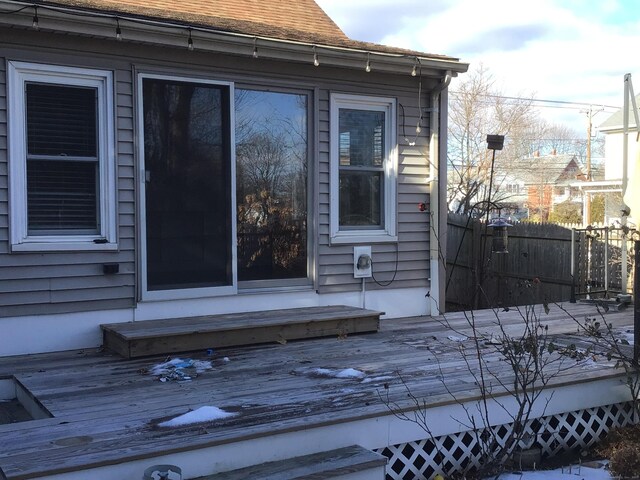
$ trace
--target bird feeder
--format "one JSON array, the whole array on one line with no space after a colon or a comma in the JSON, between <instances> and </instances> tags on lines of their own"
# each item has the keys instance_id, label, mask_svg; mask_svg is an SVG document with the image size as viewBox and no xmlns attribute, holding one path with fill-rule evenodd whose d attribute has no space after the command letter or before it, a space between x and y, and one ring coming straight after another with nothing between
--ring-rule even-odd
<instances>
[{"instance_id":1,"label":"bird feeder","mask_svg":"<svg viewBox=\"0 0 640 480\"><path fill-rule=\"evenodd\" d=\"M508 233L507 229L513 225L500 218L496 218L487 226L492 229L492 253L508 253Z\"/></svg>"}]
</instances>

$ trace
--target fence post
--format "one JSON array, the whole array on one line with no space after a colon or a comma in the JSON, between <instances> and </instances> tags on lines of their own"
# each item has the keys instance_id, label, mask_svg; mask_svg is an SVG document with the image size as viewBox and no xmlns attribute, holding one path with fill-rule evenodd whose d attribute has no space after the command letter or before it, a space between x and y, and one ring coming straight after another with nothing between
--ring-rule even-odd
<instances>
[{"instance_id":1,"label":"fence post","mask_svg":"<svg viewBox=\"0 0 640 480\"><path fill-rule=\"evenodd\" d=\"M636 240L634 243L634 277L633 288L634 300L633 298L634 306L634 363L637 367L640 356L640 279L640 241Z\"/></svg>"},{"instance_id":2,"label":"fence post","mask_svg":"<svg viewBox=\"0 0 640 480\"><path fill-rule=\"evenodd\" d=\"M482 262L481 258L483 257L482 252L483 245L482 236L482 223L478 221L474 221L472 235L473 239L472 246L472 255L475 273L474 291L473 300L473 307L476 311L479 308L481 301L480 289L484 274Z\"/></svg>"},{"instance_id":3,"label":"fence post","mask_svg":"<svg viewBox=\"0 0 640 480\"><path fill-rule=\"evenodd\" d=\"M604 226L605 233L604 256L604 291L605 291L604 295L605 300L609 295L608 289L609 287L609 226Z\"/></svg>"},{"instance_id":4,"label":"fence post","mask_svg":"<svg viewBox=\"0 0 640 480\"><path fill-rule=\"evenodd\" d=\"M576 253L575 249L576 233L576 229L572 227L571 232L571 263L570 268L571 280L570 303L576 303L576 292L575 271Z\"/></svg>"}]
</instances>

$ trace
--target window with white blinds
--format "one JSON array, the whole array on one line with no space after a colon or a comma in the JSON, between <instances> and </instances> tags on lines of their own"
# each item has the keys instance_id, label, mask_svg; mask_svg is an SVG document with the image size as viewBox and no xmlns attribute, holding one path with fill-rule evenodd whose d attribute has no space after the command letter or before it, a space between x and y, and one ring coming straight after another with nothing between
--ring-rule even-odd
<instances>
[{"instance_id":1,"label":"window with white blinds","mask_svg":"<svg viewBox=\"0 0 640 480\"><path fill-rule=\"evenodd\" d=\"M9 106L11 208L12 246L15 250L102 249L115 247L115 172L112 87L112 72L16 62L9 62L8 86L12 94Z\"/></svg>"},{"instance_id":2,"label":"window with white blinds","mask_svg":"<svg viewBox=\"0 0 640 480\"><path fill-rule=\"evenodd\" d=\"M27 200L28 234L44 235L56 232L65 232L97 234L99 230L99 214L97 207L98 184L99 180L97 140L97 93L96 88L74 87L36 83L26 83Z\"/></svg>"},{"instance_id":3,"label":"window with white blinds","mask_svg":"<svg viewBox=\"0 0 640 480\"><path fill-rule=\"evenodd\" d=\"M331 95L330 106L331 132L330 138L331 148L331 202L330 219L332 243L368 243L397 241L396 216L397 149L396 132L396 99L335 93Z\"/></svg>"}]
</instances>

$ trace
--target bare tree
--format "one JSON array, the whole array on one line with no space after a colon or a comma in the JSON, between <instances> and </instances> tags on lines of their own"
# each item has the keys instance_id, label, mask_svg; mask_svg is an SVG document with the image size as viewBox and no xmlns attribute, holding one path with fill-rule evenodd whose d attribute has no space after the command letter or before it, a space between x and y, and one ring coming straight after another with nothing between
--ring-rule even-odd
<instances>
[{"instance_id":1,"label":"bare tree","mask_svg":"<svg viewBox=\"0 0 640 480\"><path fill-rule=\"evenodd\" d=\"M499 161L504 164L531 154L531 145L527 140L539 126L539 121L530 97L521 99L502 96L488 70L481 65L478 69L465 76L453 94L450 104L448 159L449 166L448 179L448 200L450 209L456 213L482 215L482 208L478 208L474 212L474 205L483 200L494 200L498 198L486 199L486 193L491 173L491 152L486 149L486 134L504 134L508 140L504 148L499 154Z\"/></svg>"}]
</instances>

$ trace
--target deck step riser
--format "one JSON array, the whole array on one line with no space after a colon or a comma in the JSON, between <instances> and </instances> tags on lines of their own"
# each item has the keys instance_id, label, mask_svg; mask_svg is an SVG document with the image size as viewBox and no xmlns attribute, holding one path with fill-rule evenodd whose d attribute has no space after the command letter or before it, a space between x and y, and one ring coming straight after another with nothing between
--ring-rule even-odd
<instances>
[{"instance_id":1,"label":"deck step riser","mask_svg":"<svg viewBox=\"0 0 640 480\"><path fill-rule=\"evenodd\" d=\"M219 348L251 345L332 336L345 336L362 333L378 332L381 312L343 306L292 309L266 312L262 315L258 312L242 315L237 314L202 317L156 320L116 324L102 325L104 347L126 358L135 358L147 356Z\"/></svg>"}]
</instances>

